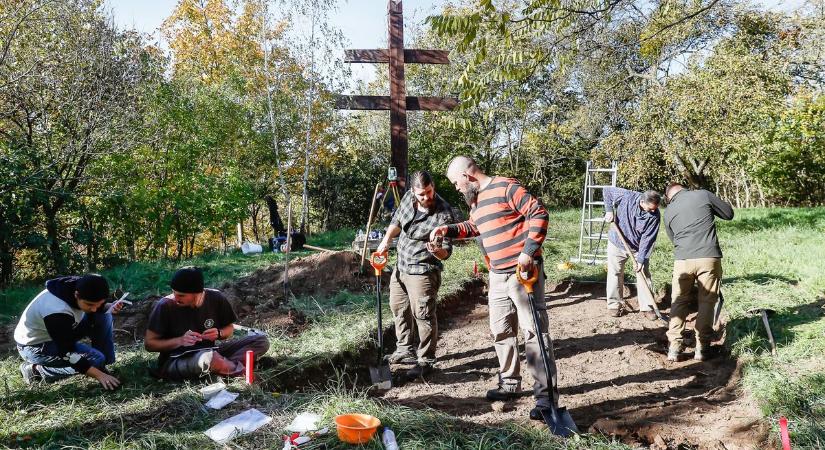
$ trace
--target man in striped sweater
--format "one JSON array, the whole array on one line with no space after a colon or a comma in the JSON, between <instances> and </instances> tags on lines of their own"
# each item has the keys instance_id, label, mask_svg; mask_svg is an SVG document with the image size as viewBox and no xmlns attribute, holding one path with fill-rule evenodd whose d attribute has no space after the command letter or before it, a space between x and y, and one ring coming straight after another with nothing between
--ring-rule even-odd
<instances>
[{"instance_id":1,"label":"man in striped sweater","mask_svg":"<svg viewBox=\"0 0 825 450\"><path fill-rule=\"evenodd\" d=\"M487 392L487 399L493 401L511 400L519 396L521 389L520 361L517 342L518 327L524 333L527 363L534 380L534 395L537 405L529 414L533 420L542 420L539 408L547 408L550 401L558 402L558 393L554 388L556 384L556 369L551 338L547 332L548 322L544 293L544 278L541 246L545 238L548 224L548 213L538 199L531 195L516 179L487 176L470 157L460 156L453 159L448 167L447 176L458 191L462 193L471 209L469 221L438 227L431 232L431 241L440 236L459 238L478 236L490 270L488 299L491 330L500 367L498 387ZM548 380L542 362L527 293L514 274L519 264L528 274L535 266L538 270L538 279L534 287L534 303L541 319L542 338L546 344L552 380Z\"/></svg>"}]
</instances>

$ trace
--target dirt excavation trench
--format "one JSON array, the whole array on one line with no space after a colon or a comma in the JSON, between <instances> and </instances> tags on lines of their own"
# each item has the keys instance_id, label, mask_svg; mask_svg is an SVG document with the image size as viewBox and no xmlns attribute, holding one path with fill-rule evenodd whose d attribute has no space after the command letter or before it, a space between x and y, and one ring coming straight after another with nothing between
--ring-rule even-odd
<instances>
[{"instance_id":1,"label":"dirt excavation trench","mask_svg":"<svg viewBox=\"0 0 825 450\"><path fill-rule=\"evenodd\" d=\"M605 315L604 284L565 283L548 287L547 297L550 323L559 372L561 404L567 407L582 431L613 436L636 447L658 449L764 449L766 431L760 423L760 413L738 388L739 371L736 362L724 354L703 363L690 359L676 363L666 361L666 325L662 322L653 322L633 313L617 318ZM516 401L491 403L484 398L485 392L496 385L497 362L488 325L486 298L481 290L475 289L439 309L441 335L437 351L437 370L425 380L407 383L384 394L385 399L412 407L430 407L476 423L495 424L511 421L532 422L526 417L534 404L530 391L533 380L522 363L524 396ZM405 366L393 366L394 372L403 372ZM533 421L532 426L545 426Z\"/></svg>"}]
</instances>

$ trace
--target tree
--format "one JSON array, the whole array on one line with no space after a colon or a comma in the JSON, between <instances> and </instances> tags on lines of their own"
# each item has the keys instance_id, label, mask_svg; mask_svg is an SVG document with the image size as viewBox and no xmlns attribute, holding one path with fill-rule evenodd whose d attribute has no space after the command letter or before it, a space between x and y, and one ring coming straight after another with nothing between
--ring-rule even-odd
<instances>
[{"instance_id":1,"label":"tree","mask_svg":"<svg viewBox=\"0 0 825 450\"><path fill-rule=\"evenodd\" d=\"M18 26L14 39L7 45L2 69L0 118L8 150L25 159L25 166L37 168L23 177L26 183L22 188L33 192L32 201L41 212L47 237L52 270L62 273L67 269L59 213L82 194L89 165L103 154L124 149L133 135L129 124L135 116L131 107L134 89L141 77L140 48L132 36L117 31L96 12L97 3L89 0L75 0L70 2L36 3Z\"/></svg>"}]
</instances>

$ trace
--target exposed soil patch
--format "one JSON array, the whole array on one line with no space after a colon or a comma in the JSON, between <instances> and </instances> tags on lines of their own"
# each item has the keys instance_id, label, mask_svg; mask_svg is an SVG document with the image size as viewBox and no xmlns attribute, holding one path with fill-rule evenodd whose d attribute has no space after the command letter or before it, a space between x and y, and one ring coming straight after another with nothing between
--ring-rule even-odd
<instances>
[{"instance_id":1,"label":"exposed soil patch","mask_svg":"<svg viewBox=\"0 0 825 450\"><path fill-rule=\"evenodd\" d=\"M561 404L569 409L581 430L613 436L629 444L656 449L762 449L765 433L758 410L738 390L739 367L725 352L705 363L692 360L670 363L666 361L666 324L647 320L636 312L617 318L605 315L604 284L578 284L567 282L557 286L548 286L547 298L559 374ZM438 347L438 369L425 381L412 382L384 394L386 399L414 407L428 406L476 423L495 424L511 421L531 422L527 417L534 403L530 390L533 380L524 363L522 368L524 396L516 401L492 404L485 399L485 391L496 386L498 366L489 330L486 301L481 294L449 308L441 308L441 336ZM403 372L405 366L393 366L395 372ZM533 426L544 427L543 423L532 422Z\"/></svg>"}]
</instances>

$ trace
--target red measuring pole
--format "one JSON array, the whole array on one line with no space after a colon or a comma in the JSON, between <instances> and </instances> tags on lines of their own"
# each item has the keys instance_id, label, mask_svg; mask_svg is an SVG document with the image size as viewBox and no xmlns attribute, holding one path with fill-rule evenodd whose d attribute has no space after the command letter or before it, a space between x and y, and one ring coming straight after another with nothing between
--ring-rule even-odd
<instances>
[{"instance_id":1,"label":"red measuring pole","mask_svg":"<svg viewBox=\"0 0 825 450\"><path fill-rule=\"evenodd\" d=\"M780 418L780 424L781 438L782 446L783 450L791 450L790 440L788 426L788 419L784 416Z\"/></svg>"},{"instance_id":2,"label":"red measuring pole","mask_svg":"<svg viewBox=\"0 0 825 450\"><path fill-rule=\"evenodd\" d=\"M251 350L247 350L245 356L245 370L246 368L245 375L245 380L247 384L252 384L254 380L254 352Z\"/></svg>"}]
</instances>

